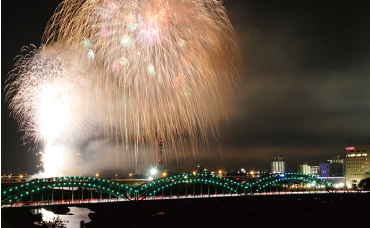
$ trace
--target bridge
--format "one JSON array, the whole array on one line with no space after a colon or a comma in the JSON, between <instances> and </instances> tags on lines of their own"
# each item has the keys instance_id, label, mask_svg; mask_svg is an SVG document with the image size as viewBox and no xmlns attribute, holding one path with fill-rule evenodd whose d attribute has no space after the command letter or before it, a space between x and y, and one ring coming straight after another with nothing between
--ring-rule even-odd
<instances>
[{"instance_id":1,"label":"bridge","mask_svg":"<svg viewBox=\"0 0 370 228\"><path fill-rule=\"evenodd\" d=\"M72 204L123 201L151 200L158 199L172 199L192 197L240 196L246 196L270 193L305 192L334 192L333 185L329 182L315 176L299 173L283 173L281 174L274 174L260 178L244 183L228 178L204 174L183 174L160 178L139 184L125 183L119 183L111 180L93 177L70 176L66 177L58 177L30 180L2 190L2 199L1 203L2 207L17 206L33 206L53 204L63 204L68 203Z\"/></svg>"}]
</instances>

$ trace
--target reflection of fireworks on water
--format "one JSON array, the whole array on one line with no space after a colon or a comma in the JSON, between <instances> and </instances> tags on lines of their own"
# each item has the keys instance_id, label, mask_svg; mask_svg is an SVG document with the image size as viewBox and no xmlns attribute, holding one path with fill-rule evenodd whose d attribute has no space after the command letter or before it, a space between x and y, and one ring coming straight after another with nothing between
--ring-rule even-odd
<instances>
[{"instance_id":1,"label":"reflection of fireworks on water","mask_svg":"<svg viewBox=\"0 0 370 228\"><path fill-rule=\"evenodd\" d=\"M81 120L92 115L99 126L103 126L105 138L112 142L123 143L127 149L130 144L136 145L154 141L159 137L165 140L167 144L184 145L184 139L190 139L194 145L198 142L206 142L209 130L217 136L217 121L220 116L226 115L233 89L238 80L241 61L236 36L220 2L216 0L207 1L203 0L188 1L176 0L120 0L87 0L82 2L77 0L66 0L59 7L48 25L42 41L48 46L54 41L61 46L61 53L53 58L24 58L17 62L15 80L9 87L8 95L13 97L10 106L22 129L28 131L31 138L49 142L67 128L79 126ZM89 113L79 113L81 106L80 99L89 105L85 108ZM49 119L45 116L55 117L43 124L38 119ZM85 80L88 80L89 90L83 90ZM88 75L82 75L84 71L95 72ZM87 99L81 98L81 94L91 96ZM48 97L40 102L39 96ZM77 58L69 58L71 52ZM98 113L94 113L93 109L99 109Z\"/></svg>"}]
</instances>

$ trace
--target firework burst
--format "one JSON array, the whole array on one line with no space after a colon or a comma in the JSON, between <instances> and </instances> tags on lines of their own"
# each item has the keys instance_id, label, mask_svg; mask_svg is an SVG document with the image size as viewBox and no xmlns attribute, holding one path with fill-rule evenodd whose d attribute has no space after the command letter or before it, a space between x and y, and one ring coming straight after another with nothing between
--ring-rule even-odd
<instances>
[{"instance_id":1,"label":"firework burst","mask_svg":"<svg viewBox=\"0 0 370 228\"><path fill-rule=\"evenodd\" d=\"M195 146L199 142L206 142L209 131L216 137L219 117L227 115L234 89L237 84L241 68L241 58L235 33L219 0L196 0L192 1L174 0L65 0L58 8L48 24L42 40L47 47L55 42L61 47L60 52L47 58L43 58L33 51L28 55L19 59L11 77L14 82L8 84L8 95L12 112L19 122L22 129L31 132L30 137L50 142L61 132L69 132L64 129L68 126L76 126L75 121L90 119L81 125L93 124L104 128L104 137L112 142L122 143L126 145L153 142L160 138L173 146L184 145L185 140L190 139ZM47 120L47 116L56 117L42 124L40 119ZM54 129L55 133L45 133ZM61 126L52 126L56 122ZM87 112L80 113L81 108Z\"/></svg>"},{"instance_id":2,"label":"firework burst","mask_svg":"<svg viewBox=\"0 0 370 228\"><path fill-rule=\"evenodd\" d=\"M155 129L166 137L171 137L178 132L183 132L191 129L200 130L205 133L204 125L212 126L220 114L224 115L227 108L227 103L237 82L240 71L241 59L237 44L237 39L220 1L207 1L201 0L195 1L167 0L138 1L132 0L116 1L98 0L81 2L74 0L68 0L61 4L58 11L50 21L43 38L44 43L55 41L62 45L70 48L80 54L82 60L89 59L89 66L103 69L101 75L95 80L114 87L111 92L110 99L117 100L124 100L129 97L131 101L125 103L126 111L111 107L114 111L109 114L114 123L128 114L130 119L137 118L139 122L146 121L150 126L146 129ZM174 104L177 110L169 112L167 108L160 108L167 104ZM112 104L117 105L114 100Z\"/></svg>"},{"instance_id":3,"label":"firework burst","mask_svg":"<svg viewBox=\"0 0 370 228\"><path fill-rule=\"evenodd\" d=\"M59 141L69 136L80 127L87 118L87 103L83 96L89 89L89 87L84 79L85 75L74 63L71 56L66 57L55 49L51 47L48 48L31 46L21 49L27 54L18 56L14 69L10 74L8 78L6 88L7 94L6 98L9 102L9 107L13 116L18 120L21 130L25 131L25 141L46 142L51 143L58 140Z\"/></svg>"}]
</instances>

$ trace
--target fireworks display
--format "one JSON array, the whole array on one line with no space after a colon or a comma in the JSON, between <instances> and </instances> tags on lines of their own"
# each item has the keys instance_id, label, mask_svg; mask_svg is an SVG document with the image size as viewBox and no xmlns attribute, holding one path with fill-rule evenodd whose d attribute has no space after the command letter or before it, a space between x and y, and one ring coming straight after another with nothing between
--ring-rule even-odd
<instances>
[{"instance_id":1,"label":"fireworks display","mask_svg":"<svg viewBox=\"0 0 370 228\"><path fill-rule=\"evenodd\" d=\"M234 89L238 82L241 68L241 58L235 33L220 1L216 0L115 0L67 0L60 4L47 26L42 41L45 46L39 49L31 48L28 54L19 58L11 74L6 88L11 111L20 124L20 128L26 132L26 138L49 145L62 141L77 134L84 135L83 140L87 140L92 132L102 131L105 139L113 144L123 144L128 151L130 145L135 145L135 156L137 160L139 145L149 144L161 139L174 148L184 146L189 139L195 147L198 142L205 143L210 132L216 137L218 133L217 123L220 117L227 115Z\"/></svg>"},{"instance_id":2,"label":"fireworks display","mask_svg":"<svg viewBox=\"0 0 370 228\"><path fill-rule=\"evenodd\" d=\"M47 142L52 143L71 137L76 130L82 130L77 126L85 126L84 122L89 119L87 110L89 107L86 102L85 94L90 88L87 81L83 79L87 73L79 70L78 66L71 61L66 61L68 58L55 49L53 48L38 48L32 46L29 48L26 47L21 50L27 54L20 56L15 64L16 68L11 72L6 86L7 94L7 99L11 101L9 106L13 114L17 119L21 129L25 131L25 141Z\"/></svg>"}]
</instances>

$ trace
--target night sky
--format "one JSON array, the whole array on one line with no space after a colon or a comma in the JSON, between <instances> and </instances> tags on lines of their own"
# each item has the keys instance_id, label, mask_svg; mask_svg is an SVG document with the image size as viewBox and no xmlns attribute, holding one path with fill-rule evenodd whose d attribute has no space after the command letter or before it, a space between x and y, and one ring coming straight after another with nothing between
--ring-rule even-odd
<instances>
[{"instance_id":1,"label":"night sky","mask_svg":"<svg viewBox=\"0 0 370 228\"><path fill-rule=\"evenodd\" d=\"M236 105L230 113L229 121L222 121L218 142L210 138L210 149L206 151L199 151L196 157L189 153L187 161L171 168L178 171L191 171L196 169L197 164L202 163L209 169L270 169L270 163L274 155L282 155L286 162L287 170L295 171L298 165L307 162L311 166L337 155L344 156L344 146L348 145L350 137L353 144L367 144L370 133L370 1L351 1L297 0L293 1L229 0L224 2L227 13L240 41L240 48L244 63L244 72L236 97ZM2 2L1 22L1 65L2 89L8 72L13 69L13 60L21 51L22 46L39 45L46 25L60 1L32 0ZM1 174L35 173L39 158L34 155L37 151L33 145L22 145L21 136L16 121L9 116L3 90L2 95L1 146Z\"/></svg>"}]
</instances>

